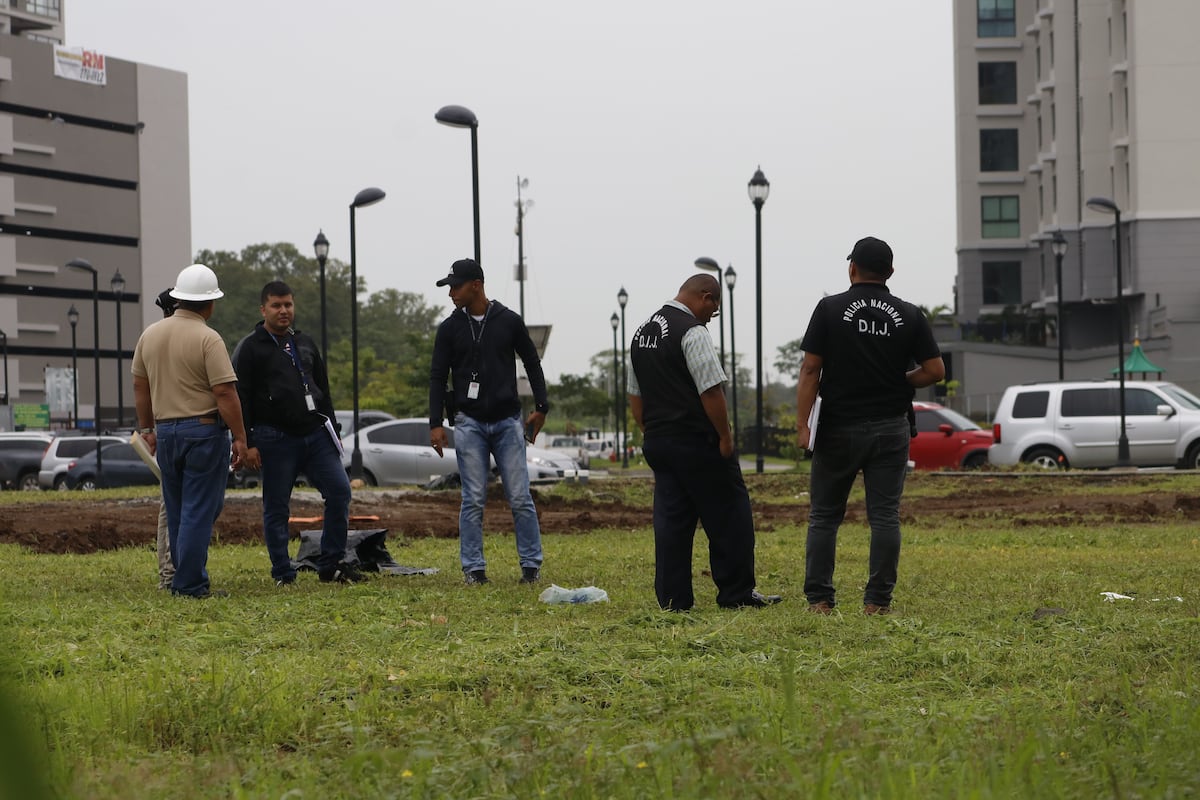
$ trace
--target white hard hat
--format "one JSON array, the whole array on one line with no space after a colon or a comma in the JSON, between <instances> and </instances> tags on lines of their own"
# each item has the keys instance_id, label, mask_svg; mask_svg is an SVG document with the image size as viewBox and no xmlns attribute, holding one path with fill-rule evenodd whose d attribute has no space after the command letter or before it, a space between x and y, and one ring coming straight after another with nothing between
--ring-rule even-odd
<instances>
[{"instance_id":1,"label":"white hard hat","mask_svg":"<svg viewBox=\"0 0 1200 800\"><path fill-rule=\"evenodd\" d=\"M205 302L223 297L223 292L219 289L217 277L210 268L202 264L193 264L183 269L176 279L174 288L170 292L170 296L180 300Z\"/></svg>"}]
</instances>

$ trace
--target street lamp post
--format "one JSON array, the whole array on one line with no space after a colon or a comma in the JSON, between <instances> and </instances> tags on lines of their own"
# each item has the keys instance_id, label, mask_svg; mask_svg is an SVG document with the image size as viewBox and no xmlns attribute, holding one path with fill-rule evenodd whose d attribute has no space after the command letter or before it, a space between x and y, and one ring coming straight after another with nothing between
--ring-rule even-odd
<instances>
[{"instance_id":1,"label":"street lamp post","mask_svg":"<svg viewBox=\"0 0 1200 800\"><path fill-rule=\"evenodd\" d=\"M618 355L618 329L620 322L618 315L615 311L610 318L613 335L613 353L614 369L613 374L614 426L614 449L616 446L616 441L620 428L620 412L621 406Z\"/></svg>"},{"instance_id":2,"label":"street lamp post","mask_svg":"<svg viewBox=\"0 0 1200 800\"><path fill-rule=\"evenodd\" d=\"M761 210L769 194L769 183L759 166L748 184L748 193L755 209L756 267L755 275L756 281L756 432L756 473L764 472L763 436L763 405L762 300L762 273Z\"/></svg>"},{"instance_id":3,"label":"street lamp post","mask_svg":"<svg viewBox=\"0 0 1200 800\"><path fill-rule=\"evenodd\" d=\"M9 375L8 368L7 333L0 329L0 338L3 342L3 361L4 383L4 405L11 405L9 394Z\"/></svg>"},{"instance_id":4,"label":"street lamp post","mask_svg":"<svg viewBox=\"0 0 1200 800\"><path fill-rule=\"evenodd\" d=\"M1051 239L1051 249L1055 259L1056 281L1056 328L1057 350L1058 380L1064 381L1063 283L1062 278L1062 263L1068 248L1068 242L1060 230L1055 230Z\"/></svg>"},{"instance_id":5,"label":"street lamp post","mask_svg":"<svg viewBox=\"0 0 1200 800\"><path fill-rule=\"evenodd\" d=\"M1119 208L1110 198L1094 197L1087 200L1086 205L1094 211L1113 214L1115 218L1115 232L1114 237L1116 249L1116 300L1118 359L1120 428L1118 442L1117 466L1129 466L1131 461L1126 426L1125 369L1123 349L1124 329L1121 231L1121 213Z\"/></svg>"},{"instance_id":6,"label":"street lamp post","mask_svg":"<svg viewBox=\"0 0 1200 800\"><path fill-rule=\"evenodd\" d=\"M725 271L724 278L726 286L729 291L729 319L730 341L730 363L732 404L733 438L735 451L737 451L739 431L738 424L737 381L736 360L736 348L734 328L734 290L737 275L731 264Z\"/></svg>"},{"instance_id":7,"label":"street lamp post","mask_svg":"<svg viewBox=\"0 0 1200 800\"><path fill-rule=\"evenodd\" d=\"M117 411L117 422L118 428L124 428L123 409L123 377L121 368L122 364L122 343L121 304L126 283L118 270L114 274L110 282L110 287L115 299L116 311L116 339L117 353L116 357L118 402Z\"/></svg>"},{"instance_id":8,"label":"street lamp post","mask_svg":"<svg viewBox=\"0 0 1200 800\"><path fill-rule=\"evenodd\" d=\"M358 316L358 295L356 257L356 209L377 203L387 195L379 188L370 187L362 190L356 195L349 208L350 214L351 289L351 333L352 367L353 448L351 460L351 475L353 479L361 480L363 472L361 451L359 444L359 392L357 322Z\"/></svg>"},{"instance_id":9,"label":"street lamp post","mask_svg":"<svg viewBox=\"0 0 1200 800\"><path fill-rule=\"evenodd\" d=\"M472 179L474 223L474 258L477 264L481 264L480 229L478 152L477 141L478 120L474 112L462 106L454 105L443 106L435 113L435 120L440 123L451 127L470 128L471 134Z\"/></svg>"},{"instance_id":10,"label":"street lamp post","mask_svg":"<svg viewBox=\"0 0 1200 800\"><path fill-rule=\"evenodd\" d=\"M98 274L96 269L87 261L83 259L74 259L66 263L66 267L91 273L93 294L94 349L94 379L95 383L94 398L94 433L97 438L96 443L97 469L97 484L102 480L102 457L99 437L101 433L101 410L99 351L98 294Z\"/></svg>"},{"instance_id":11,"label":"street lamp post","mask_svg":"<svg viewBox=\"0 0 1200 800\"><path fill-rule=\"evenodd\" d=\"M621 403L620 407L621 413L619 422L621 427L622 435L621 447L622 451L622 467L628 469L628 433L626 408L627 400L626 334L625 325L625 308L628 301L628 294L623 286L618 293L618 300L620 308L621 336Z\"/></svg>"},{"instance_id":12,"label":"street lamp post","mask_svg":"<svg viewBox=\"0 0 1200 800\"><path fill-rule=\"evenodd\" d=\"M723 272L719 265L714 259L707 257L700 257L695 260L694 265L698 268L706 271L715 272L717 275L718 285L723 281ZM720 317L718 317L719 339L719 345L720 357L722 369L726 367L725 356L725 346L724 327Z\"/></svg>"},{"instance_id":13,"label":"street lamp post","mask_svg":"<svg viewBox=\"0 0 1200 800\"><path fill-rule=\"evenodd\" d=\"M329 241L319 228L319 232L313 243L314 250L319 266L319 284L321 331L321 356L328 367L327 334L326 272L326 264L329 248Z\"/></svg>"},{"instance_id":14,"label":"street lamp post","mask_svg":"<svg viewBox=\"0 0 1200 800\"><path fill-rule=\"evenodd\" d=\"M72 390L73 408L72 425L77 428L78 426L78 392L77 347L76 330L80 315L73 303L69 309L67 314L69 323L71 327L72 347Z\"/></svg>"}]
</instances>

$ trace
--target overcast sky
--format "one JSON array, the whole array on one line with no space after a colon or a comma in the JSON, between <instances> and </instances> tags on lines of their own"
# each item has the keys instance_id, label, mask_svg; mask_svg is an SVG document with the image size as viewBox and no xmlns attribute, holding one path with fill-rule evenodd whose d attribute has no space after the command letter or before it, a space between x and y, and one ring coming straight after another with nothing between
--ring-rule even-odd
<instances>
[{"instance_id":1,"label":"overcast sky","mask_svg":"<svg viewBox=\"0 0 1200 800\"><path fill-rule=\"evenodd\" d=\"M473 252L470 132L436 124L433 113L446 104L466 105L478 118L482 260L489 296L517 309L516 176L529 179L525 234L527 323L554 325L544 363L548 377L586 373L590 356L612 347L611 315L621 286L628 290L627 333L674 294L701 255L735 267L736 343L742 365L753 368L755 333L755 226L746 185L759 164L772 187L763 211L762 316L766 378L779 346L802 335L816 300L848 286L845 257L857 237L872 234L890 241L897 257L892 292L917 304L951 304L955 267L953 83L950 3L883 0L760 0L749 4L706 0L614 0L600 4L540 0L439 2L264 0L227 4L107 0L72 0L65 4L67 44L188 74L191 141L192 248L238 250L251 243L287 241L308 253L318 229L325 229L332 256L349 262L349 203L360 189L376 185L388 193L384 202L357 212L358 266L371 291L387 287L419 292L448 312L449 300L434 284L454 260ZM299 298L299 326L317 330L317 298Z\"/></svg>"}]
</instances>

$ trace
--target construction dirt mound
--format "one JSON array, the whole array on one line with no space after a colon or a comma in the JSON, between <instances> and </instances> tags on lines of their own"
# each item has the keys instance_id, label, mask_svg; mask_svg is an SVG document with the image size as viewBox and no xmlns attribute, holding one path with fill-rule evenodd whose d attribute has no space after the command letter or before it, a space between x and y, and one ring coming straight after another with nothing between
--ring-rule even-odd
<instances>
[{"instance_id":1,"label":"construction dirt mound","mask_svg":"<svg viewBox=\"0 0 1200 800\"><path fill-rule=\"evenodd\" d=\"M983 475L963 476L914 475L901 511L905 525L951 520L983 524L1001 517L1013 525L1145 523L1200 519L1200 491L1196 495L1154 490L1154 483L1136 475L1109 479L1056 477L1002 478ZM159 503L157 496L128 500L99 500L80 493L62 493L53 500L0 506L0 542L16 543L42 553L84 553L154 543ZM352 528L387 528L391 537L456 537L460 495L455 491L357 491L351 504ZM593 481L588 492L572 498L540 492L536 503L543 532L575 535L598 529L641 529L651 527L650 506L624 504L599 481ZM808 516L807 477L792 475L747 475L757 528L762 531L805 524ZM215 528L214 543L255 543L261 541L261 499L252 494L230 494ZM292 534L320 527L321 502L315 493L297 491L292 504ZM512 519L498 485L490 490L483 525L489 531L511 529ZM931 496L916 489L927 481L945 483L953 492ZM847 522L866 522L864 507L860 501L848 507ZM1086 494L1063 490L1087 482ZM1130 492L1131 481L1144 486L1146 491Z\"/></svg>"}]
</instances>

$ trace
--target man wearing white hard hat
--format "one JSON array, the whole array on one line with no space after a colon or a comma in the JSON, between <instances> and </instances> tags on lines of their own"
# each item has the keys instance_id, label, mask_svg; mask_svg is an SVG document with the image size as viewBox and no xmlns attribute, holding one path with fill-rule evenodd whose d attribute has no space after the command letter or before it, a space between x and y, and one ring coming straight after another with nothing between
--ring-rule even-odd
<instances>
[{"instance_id":1,"label":"man wearing white hard hat","mask_svg":"<svg viewBox=\"0 0 1200 800\"><path fill-rule=\"evenodd\" d=\"M232 437L233 467L239 466L246 454L246 435L236 385L236 375L221 336L208 326L215 300L223 296L214 272L203 264L194 264L181 271L169 295L179 301L175 314L147 327L136 344L132 367L138 427L162 472L162 497L166 506L171 555L175 568L171 593L200 599L225 593L211 591L206 565L213 526L222 509L230 461L230 433Z\"/></svg>"}]
</instances>

